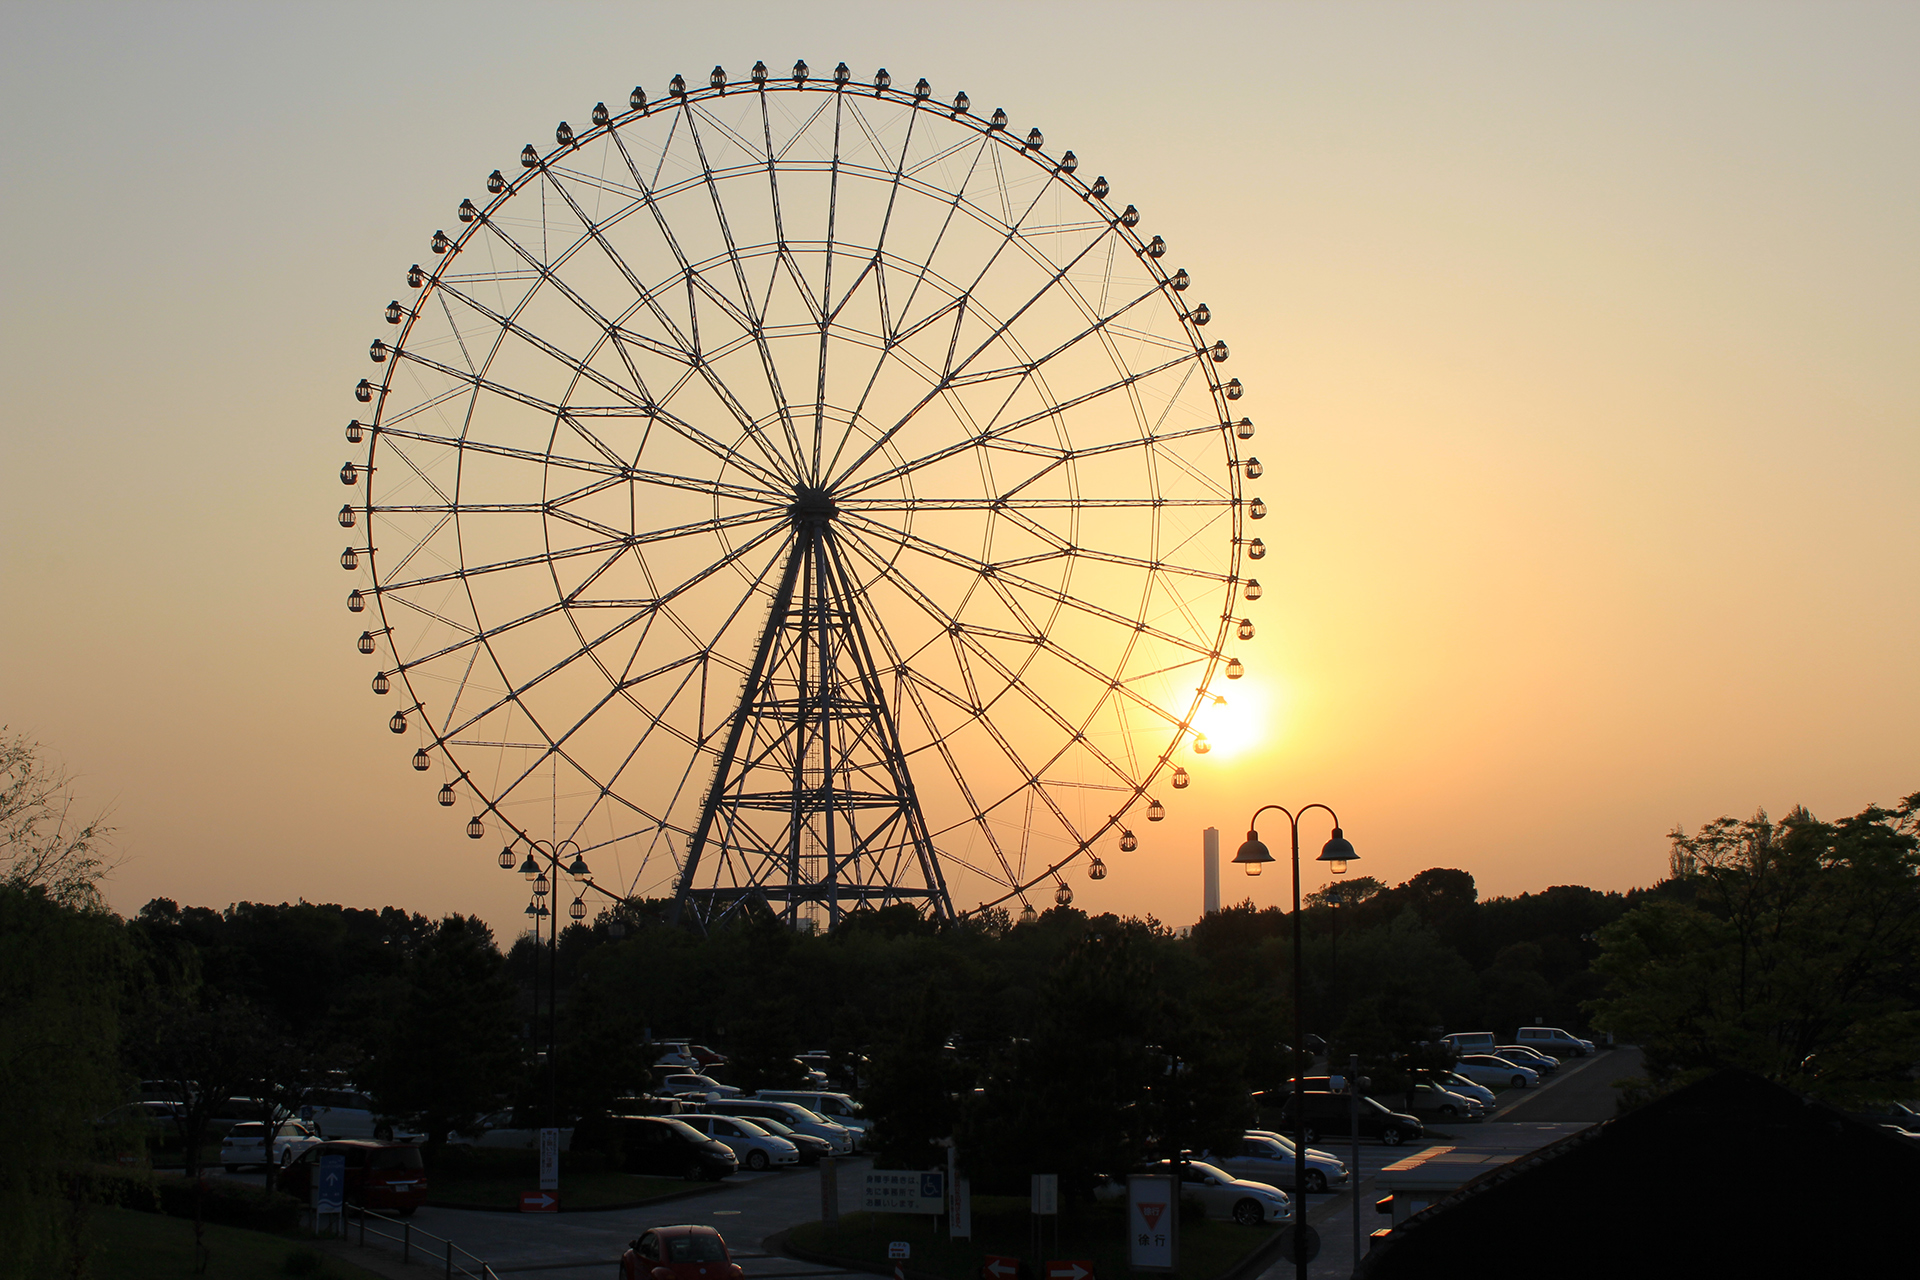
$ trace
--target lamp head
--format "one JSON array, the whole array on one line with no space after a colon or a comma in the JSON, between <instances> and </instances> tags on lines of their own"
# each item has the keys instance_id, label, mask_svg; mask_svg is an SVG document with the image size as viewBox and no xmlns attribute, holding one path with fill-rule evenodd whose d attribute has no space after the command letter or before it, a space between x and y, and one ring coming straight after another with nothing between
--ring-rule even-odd
<instances>
[{"instance_id":1,"label":"lamp head","mask_svg":"<svg viewBox=\"0 0 1920 1280\"><path fill-rule=\"evenodd\" d=\"M1259 840L1257 830L1250 829L1247 840L1241 845L1232 860L1234 864L1243 865L1248 876L1259 876L1264 865L1274 860L1266 845Z\"/></svg>"},{"instance_id":2,"label":"lamp head","mask_svg":"<svg viewBox=\"0 0 1920 1280\"><path fill-rule=\"evenodd\" d=\"M1346 840L1340 827L1335 827L1329 840L1316 860L1332 864L1329 869L1334 876L1345 874L1347 862L1359 858L1350 842Z\"/></svg>"}]
</instances>

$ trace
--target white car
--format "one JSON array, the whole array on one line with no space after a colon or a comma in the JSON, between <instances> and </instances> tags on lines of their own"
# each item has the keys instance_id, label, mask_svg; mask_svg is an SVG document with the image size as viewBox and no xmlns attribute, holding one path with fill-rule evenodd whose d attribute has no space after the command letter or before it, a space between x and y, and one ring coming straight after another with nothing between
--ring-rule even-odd
<instances>
[{"instance_id":1,"label":"white car","mask_svg":"<svg viewBox=\"0 0 1920 1280\"><path fill-rule=\"evenodd\" d=\"M661 1084L662 1090L669 1094L699 1094L710 1100L741 1097L741 1091L733 1086L724 1085L703 1074L692 1073L666 1075Z\"/></svg>"},{"instance_id":2,"label":"white car","mask_svg":"<svg viewBox=\"0 0 1920 1280\"><path fill-rule=\"evenodd\" d=\"M1248 1130L1244 1135L1240 1152L1231 1155L1203 1152L1201 1157L1238 1178L1282 1188L1293 1187L1295 1180L1293 1140L1271 1131ZM1331 1186L1345 1186L1350 1173L1344 1162L1327 1152L1308 1147L1306 1166L1306 1187L1311 1192L1324 1192Z\"/></svg>"},{"instance_id":3,"label":"white car","mask_svg":"<svg viewBox=\"0 0 1920 1280\"><path fill-rule=\"evenodd\" d=\"M853 1154L859 1134L853 1130L832 1121L801 1105L758 1098L754 1099L731 1099L713 1105L726 1113L757 1121L763 1118L774 1120L802 1134L820 1138L827 1142L836 1154Z\"/></svg>"},{"instance_id":4,"label":"white car","mask_svg":"<svg viewBox=\"0 0 1920 1280\"><path fill-rule=\"evenodd\" d=\"M1230 1218L1241 1225L1258 1225L1263 1222L1289 1222L1293 1219L1290 1197L1278 1188L1267 1183L1236 1178L1213 1163L1195 1160L1186 1162L1181 1171L1181 1196L1198 1199L1208 1217ZM1172 1173L1172 1162L1162 1161L1148 1169L1152 1174Z\"/></svg>"},{"instance_id":5,"label":"white car","mask_svg":"<svg viewBox=\"0 0 1920 1280\"><path fill-rule=\"evenodd\" d=\"M799 1162L799 1153L795 1144L775 1135L745 1117L705 1114L688 1114L679 1118L691 1127L728 1147L742 1166L752 1171L764 1171L770 1168L796 1166Z\"/></svg>"},{"instance_id":6,"label":"white car","mask_svg":"<svg viewBox=\"0 0 1920 1280\"><path fill-rule=\"evenodd\" d=\"M220 1162L227 1172L235 1172L243 1166L272 1164L283 1167L290 1164L306 1149L320 1144L322 1138L309 1124L288 1120L274 1127L269 1151L268 1125L257 1121L237 1123L230 1128L221 1143Z\"/></svg>"},{"instance_id":7,"label":"white car","mask_svg":"<svg viewBox=\"0 0 1920 1280\"><path fill-rule=\"evenodd\" d=\"M1500 1085L1513 1088L1526 1088L1539 1084L1539 1073L1532 1069L1490 1053L1464 1056L1456 1063L1455 1072L1483 1085Z\"/></svg>"},{"instance_id":8,"label":"white car","mask_svg":"<svg viewBox=\"0 0 1920 1280\"><path fill-rule=\"evenodd\" d=\"M798 1105L854 1132L857 1145L864 1148L870 1123L864 1116L858 1103L845 1093L821 1091L761 1090L754 1096L760 1100L782 1102Z\"/></svg>"}]
</instances>

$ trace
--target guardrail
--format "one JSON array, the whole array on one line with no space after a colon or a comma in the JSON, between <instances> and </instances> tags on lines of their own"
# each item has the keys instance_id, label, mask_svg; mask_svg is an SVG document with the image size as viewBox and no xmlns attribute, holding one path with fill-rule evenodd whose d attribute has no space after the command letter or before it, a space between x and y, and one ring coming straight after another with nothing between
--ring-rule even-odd
<instances>
[{"instance_id":1,"label":"guardrail","mask_svg":"<svg viewBox=\"0 0 1920 1280\"><path fill-rule=\"evenodd\" d=\"M488 1263L448 1239L415 1227L410 1221L363 1208L351 1211L358 1219L360 1247L368 1248L369 1233L379 1240L390 1240L399 1246L402 1263L412 1263L417 1249L422 1254L421 1261L427 1263L433 1254L439 1254L443 1264L445 1280L461 1277L467 1280L500 1280ZM398 1229L397 1232L368 1226L370 1220ZM427 1243L429 1247L423 1249L416 1246L416 1240ZM342 1239L346 1237L348 1229L343 1221Z\"/></svg>"}]
</instances>

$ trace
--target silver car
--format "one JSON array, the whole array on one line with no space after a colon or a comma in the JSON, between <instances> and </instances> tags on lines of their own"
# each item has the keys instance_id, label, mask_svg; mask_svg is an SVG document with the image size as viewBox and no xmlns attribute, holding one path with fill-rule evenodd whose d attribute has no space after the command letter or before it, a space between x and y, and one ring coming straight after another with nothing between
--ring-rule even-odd
<instances>
[{"instance_id":1,"label":"silver car","mask_svg":"<svg viewBox=\"0 0 1920 1280\"><path fill-rule=\"evenodd\" d=\"M1242 1225L1258 1225L1264 1222L1291 1222L1292 1212L1290 1197L1277 1187L1261 1182L1238 1178L1214 1164L1197 1160L1187 1162L1181 1169L1181 1196L1198 1199L1208 1217L1229 1218ZM1148 1171L1155 1173L1172 1173L1172 1162L1162 1161Z\"/></svg>"},{"instance_id":2,"label":"silver car","mask_svg":"<svg viewBox=\"0 0 1920 1280\"><path fill-rule=\"evenodd\" d=\"M1204 1159L1239 1178L1284 1189L1295 1185L1294 1144L1291 1139L1272 1131L1248 1130L1244 1136L1238 1154L1202 1153ZM1347 1165L1329 1152L1308 1147L1305 1182L1308 1190L1315 1193L1346 1185L1350 1176Z\"/></svg>"}]
</instances>

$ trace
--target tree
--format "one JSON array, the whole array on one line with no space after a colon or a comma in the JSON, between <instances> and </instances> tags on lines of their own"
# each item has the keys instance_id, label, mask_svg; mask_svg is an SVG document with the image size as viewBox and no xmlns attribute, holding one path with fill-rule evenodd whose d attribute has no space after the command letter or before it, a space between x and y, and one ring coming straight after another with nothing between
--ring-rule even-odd
<instances>
[{"instance_id":1,"label":"tree","mask_svg":"<svg viewBox=\"0 0 1920 1280\"><path fill-rule=\"evenodd\" d=\"M125 1096L127 1081L119 1060L120 998L130 964L119 922L98 908L59 901L43 886L0 882L0 1094L9 1101L0 1110L0 1272L4 1280L69 1273L83 1255L83 1204L69 1197L69 1212L61 1212L61 1169L92 1156L97 1121Z\"/></svg>"},{"instance_id":2,"label":"tree","mask_svg":"<svg viewBox=\"0 0 1920 1280\"><path fill-rule=\"evenodd\" d=\"M51 901L72 907L90 907L99 905L98 881L109 868L100 848L112 829L102 815L81 823L72 815L75 802L70 776L41 758L39 745L21 736L0 739L0 882L22 889L41 889Z\"/></svg>"},{"instance_id":3,"label":"tree","mask_svg":"<svg viewBox=\"0 0 1920 1280\"><path fill-rule=\"evenodd\" d=\"M1597 969L1608 979L1608 996L1594 1004L1595 1024L1642 1041L1654 1081L1673 1084L1721 1065L1742 1066L1777 1082L1842 1103L1911 1090L1904 1076L1920 1053L1920 838L1919 792L1893 810L1871 807L1838 823L1824 823L1798 808L1776 826L1762 812L1744 822L1722 817L1691 835L1675 830L1671 867L1678 892L1648 901L1601 931Z\"/></svg>"},{"instance_id":4,"label":"tree","mask_svg":"<svg viewBox=\"0 0 1920 1280\"><path fill-rule=\"evenodd\" d=\"M862 1105L872 1124L869 1140L878 1167L907 1170L933 1168L943 1160L942 1143L951 1137L957 1115L962 1072L944 1051L951 1028L951 1008L940 988L929 985L907 1024L875 1045L871 1058L871 1080Z\"/></svg>"},{"instance_id":5,"label":"tree","mask_svg":"<svg viewBox=\"0 0 1920 1280\"><path fill-rule=\"evenodd\" d=\"M399 1004L383 1022L369 1058L369 1091L381 1113L409 1122L424 1133L429 1164L435 1160L450 1131L471 1129L482 1116L496 1109L513 1084L524 1059L515 1033L514 990L488 927L476 917L449 915L438 922L404 963Z\"/></svg>"}]
</instances>

